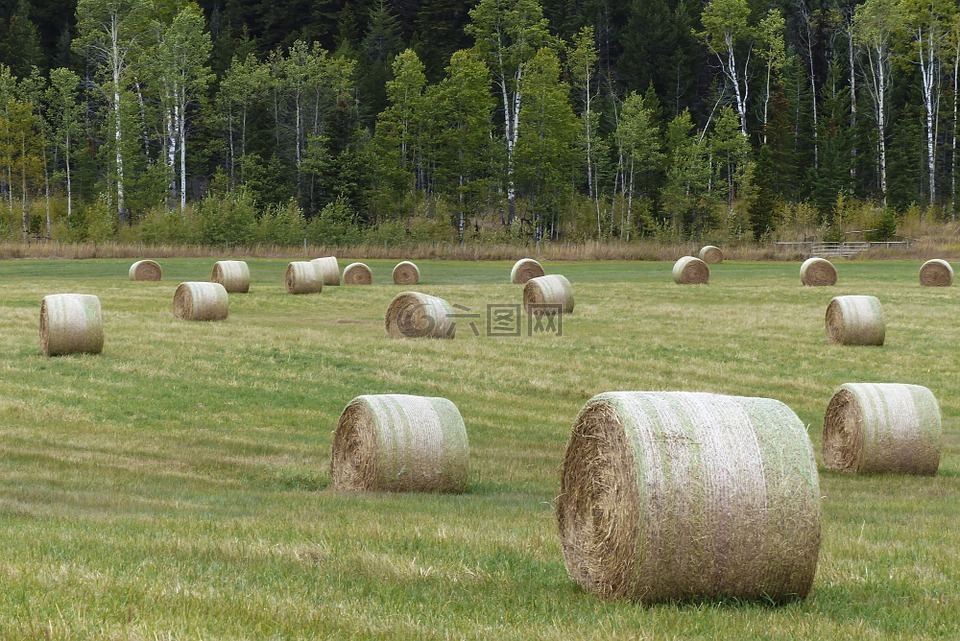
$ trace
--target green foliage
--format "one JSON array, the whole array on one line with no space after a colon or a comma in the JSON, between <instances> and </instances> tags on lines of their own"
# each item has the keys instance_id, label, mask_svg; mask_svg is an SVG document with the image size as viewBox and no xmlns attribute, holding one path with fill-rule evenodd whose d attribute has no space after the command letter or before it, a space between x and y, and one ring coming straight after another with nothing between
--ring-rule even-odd
<instances>
[{"instance_id":1,"label":"green foliage","mask_svg":"<svg viewBox=\"0 0 960 641\"><path fill-rule=\"evenodd\" d=\"M284 206L274 206L267 209L260 217L255 237L256 243L286 246L294 246L302 243L306 236L306 224L303 213L295 201L291 200Z\"/></svg>"},{"instance_id":2,"label":"green foliage","mask_svg":"<svg viewBox=\"0 0 960 641\"><path fill-rule=\"evenodd\" d=\"M195 208L200 226L200 243L208 245L239 246L251 246L257 237L257 214L253 199L245 190L222 195L212 194L205 197Z\"/></svg>"},{"instance_id":3,"label":"green foliage","mask_svg":"<svg viewBox=\"0 0 960 641\"><path fill-rule=\"evenodd\" d=\"M309 221L306 230L308 242L318 245L335 246L342 246L358 244L363 239L363 231L357 223L357 216L351 208L349 200L344 197L338 197L323 208L319 214Z\"/></svg>"}]
</instances>

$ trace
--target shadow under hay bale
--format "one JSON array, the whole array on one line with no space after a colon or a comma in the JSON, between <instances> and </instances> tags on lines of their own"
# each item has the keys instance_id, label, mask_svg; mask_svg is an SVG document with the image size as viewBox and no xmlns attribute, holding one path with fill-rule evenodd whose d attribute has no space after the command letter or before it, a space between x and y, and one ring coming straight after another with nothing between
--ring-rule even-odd
<instances>
[{"instance_id":1,"label":"shadow under hay bale","mask_svg":"<svg viewBox=\"0 0 960 641\"><path fill-rule=\"evenodd\" d=\"M395 266L392 273L392 277L395 284L402 285L414 285L418 283L420 279L420 272L418 267L413 263L409 261L402 261Z\"/></svg>"},{"instance_id":2,"label":"shadow under hay bale","mask_svg":"<svg viewBox=\"0 0 960 641\"><path fill-rule=\"evenodd\" d=\"M150 260L141 260L132 264L128 273L129 279L135 281L160 281L162 278L162 268L157 262Z\"/></svg>"},{"instance_id":3,"label":"shadow under hay bale","mask_svg":"<svg viewBox=\"0 0 960 641\"><path fill-rule=\"evenodd\" d=\"M322 293L323 283L313 263L306 261L295 261L289 263L285 274L285 289L288 294L305 294Z\"/></svg>"},{"instance_id":4,"label":"shadow under hay bale","mask_svg":"<svg viewBox=\"0 0 960 641\"><path fill-rule=\"evenodd\" d=\"M885 323L882 306L879 300L873 296L854 295L833 297L827 308L825 318L825 328L827 339L832 343L844 345L856 345L883 346L885 338Z\"/></svg>"},{"instance_id":5,"label":"shadow under hay bale","mask_svg":"<svg viewBox=\"0 0 960 641\"><path fill-rule=\"evenodd\" d=\"M517 261L511 269L511 282L515 284L526 284L530 279L544 276L545 273L540 263L534 259L524 258Z\"/></svg>"},{"instance_id":6,"label":"shadow under hay bale","mask_svg":"<svg viewBox=\"0 0 960 641\"><path fill-rule=\"evenodd\" d=\"M594 397L581 409L566 449L556 510L567 573L587 591L609 598L624 598L650 603L670 601L732 598L784 602L808 595L817 567L821 528L819 479L806 428L793 411L777 400L682 392L609 392Z\"/></svg>"},{"instance_id":7,"label":"shadow under hay bale","mask_svg":"<svg viewBox=\"0 0 960 641\"><path fill-rule=\"evenodd\" d=\"M952 286L953 277L953 269L949 262L941 259L932 259L925 262L921 267L919 274L919 281L921 286L942 287Z\"/></svg>"},{"instance_id":8,"label":"shadow under hay bale","mask_svg":"<svg viewBox=\"0 0 960 641\"><path fill-rule=\"evenodd\" d=\"M524 287L523 296L523 306L527 314L537 315L550 315L560 313L566 314L574 311L574 292L571 284L565 276L553 274L530 279Z\"/></svg>"},{"instance_id":9,"label":"shadow under hay bale","mask_svg":"<svg viewBox=\"0 0 960 641\"><path fill-rule=\"evenodd\" d=\"M802 263L800 270L800 278L802 285L811 287L836 285L837 281L837 273L835 268L831 262L825 259L817 257L811 257Z\"/></svg>"},{"instance_id":10,"label":"shadow under hay bale","mask_svg":"<svg viewBox=\"0 0 960 641\"><path fill-rule=\"evenodd\" d=\"M104 333L101 306L97 296L84 294L56 294L45 296L41 302L39 334L41 349L45 356L52 356L76 353L98 354L102 352L104 340Z\"/></svg>"},{"instance_id":11,"label":"shadow under hay bale","mask_svg":"<svg viewBox=\"0 0 960 641\"><path fill-rule=\"evenodd\" d=\"M676 284L708 284L709 278L709 267L704 261L696 257L690 256L684 256L677 261L674 266L672 271L673 279Z\"/></svg>"},{"instance_id":12,"label":"shadow under hay bale","mask_svg":"<svg viewBox=\"0 0 960 641\"><path fill-rule=\"evenodd\" d=\"M444 299L416 292L405 292L396 296L389 305L385 317L385 328L388 335L393 338L454 338L456 325L453 307Z\"/></svg>"},{"instance_id":13,"label":"shadow under hay bale","mask_svg":"<svg viewBox=\"0 0 960 641\"><path fill-rule=\"evenodd\" d=\"M323 286L340 286L340 272L338 262L336 258L331 256L314 259L310 261L314 266L321 281Z\"/></svg>"},{"instance_id":14,"label":"shadow under hay bale","mask_svg":"<svg viewBox=\"0 0 960 641\"><path fill-rule=\"evenodd\" d=\"M250 274L248 264L244 261L219 261L214 264L210 281L221 284L228 293L248 293L250 285Z\"/></svg>"},{"instance_id":15,"label":"shadow under hay bale","mask_svg":"<svg viewBox=\"0 0 960 641\"><path fill-rule=\"evenodd\" d=\"M940 459L942 432L941 414L937 400L928 388L916 385L885 383L849 383L841 386L833 396L826 410L823 429L822 451L825 468L846 473L888 472L927 475L936 475Z\"/></svg>"},{"instance_id":16,"label":"shadow under hay bale","mask_svg":"<svg viewBox=\"0 0 960 641\"><path fill-rule=\"evenodd\" d=\"M710 245L705 245L699 252L699 258L708 264L720 264L723 260L723 252L718 247Z\"/></svg>"},{"instance_id":17,"label":"shadow under hay bale","mask_svg":"<svg viewBox=\"0 0 960 641\"><path fill-rule=\"evenodd\" d=\"M228 317L229 309L229 298L226 289L220 283L206 282L183 282L178 287L173 298L173 313L175 318L190 321L217 321L224 320Z\"/></svg>"},{"instance_id":18,"label":"shadow under hay bale","mask_svg":"<svg viewBox=\"0 0 960 641\"><path fill-rule=\"evenodd\" d=\"M461 492L466 490L469 465L469 444L463 420L456 406L448 399L394 394L358 396L349 403L341 415L333 439L331 459L331 478L335 488L342 490Z\"/></svg>"},{"instance_id":19,"label":"shadow under hay bale","mask_svg":"<svg viewBox=\"0 0 960 641\"><path fill-rule=\"evenodd\" d=\"M343 271L343 283L346 285L368 285L372 284L372 272L368 266L364 263L356 262L346 266Z\"/></svg>"}]
</instances>

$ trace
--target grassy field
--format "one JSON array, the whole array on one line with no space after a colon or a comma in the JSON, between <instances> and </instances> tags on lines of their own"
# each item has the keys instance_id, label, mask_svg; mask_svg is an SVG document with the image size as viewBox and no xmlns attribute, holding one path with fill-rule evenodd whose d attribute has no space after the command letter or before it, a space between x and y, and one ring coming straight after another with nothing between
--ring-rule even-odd
<instances>
[{"instance_id":1,"label":"grassy field","mask_svg":"<svg viewBox=\"0 0 960 641\"><path fill-rule=\"evenodd\" d=\"M127 281L128 260L0 260L0 639L297 639L330 638L439 639L957 639L960 633L960 288L919 288L916 262L840 262L838 287L801 289L798 263L726 263L713 267L710 286L676 287L667 262L545 263L548 272L567 274L576 289L576 311L563 320L563 334L486 336L486 305L519 303L521 287L507 284L510 262L421 262L421 290L466 308L454 340L390 340L383 331L383 311L400 288L388 283L393 261L372 261L373 287L328 287L318 296L289 296L282 290L286 260L250 259L251 293L231 295L229 319L221 324L174 321L170 303L179 281L208 279L213 259L167 259L162 283ZM848 477L822 471L823 543L816 582L808 600L776 609L757 604L691 604L645 607L627 602L605 602L583 592L565 573L553 510L563 449L580 406L594 394L612 390L688 390L779 398L806 422L818 457L824 408L838 384L864 381L908 382L928 386L941 402L945 433L941 468L936 478L891 476ZM471 474L467 495L345 495L329 487L330 440L340 411L356 394L388 392L446 396L459 406L471 438ZM100 356L42 357L38 341L39 304L45 293L97 293L103 306L106 344ZM823 314L832 295L876 294L886 306L887 342L882 348L832 346L824 340Z\"/></svg>"}]
</instances>

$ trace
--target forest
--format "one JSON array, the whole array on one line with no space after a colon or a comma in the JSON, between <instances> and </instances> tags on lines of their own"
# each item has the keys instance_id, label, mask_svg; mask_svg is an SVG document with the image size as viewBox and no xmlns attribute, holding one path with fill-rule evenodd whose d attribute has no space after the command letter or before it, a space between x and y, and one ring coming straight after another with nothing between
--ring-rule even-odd
<instances>
[{"instance_id":1,"label":"forest","mask_svg":"<svg viewBox=\"0 0 960 641\"><path fill-rule=\"evenodd\" d=\"M882 241L922 224L950 224L957 212L960 9L952 0L705 0L80 0L1 0L0 13L0 239L249 245L302 243L505 242L665 239L756 240L840 239L853 230Z\"/></svg>"}]
</instances>

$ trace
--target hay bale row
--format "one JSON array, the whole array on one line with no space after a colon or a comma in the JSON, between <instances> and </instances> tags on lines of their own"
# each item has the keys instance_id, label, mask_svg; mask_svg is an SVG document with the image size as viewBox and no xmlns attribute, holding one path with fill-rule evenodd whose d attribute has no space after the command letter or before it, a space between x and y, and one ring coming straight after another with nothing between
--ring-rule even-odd
<instances>
[{"instance_id":1,"label":"hay bale row","mask_svg":"<svg viewBox=\"0 0 960 641\"><path fill-rule=\"evenodd\" d=\"M221 283L207 282L182 282L175 291L173 302L173 316L178 319L192 321L215 321L224 320L228 317L229 309L229 299L227 291Z\"/></svg>"},{"instance_id":2,"label":"hay bale row","mask_svg":"<svg viewBox=\"0 0 960 641\"><path fill-rule=\"evenodd\" d=\"M385 328L388 335L393 338L454 338L456 323L452 306L445 299L416 292L405 292L396 296L389 305L385 317Z\"/></svg>"},{"instance_id":3,"label":"hay bale row","mask_svg":"<svg viewBox=\"0 0 960 641\"><path fill-rule=\"evenodd\" d=\"M212 271L211 278L212 282L221 284L228 293L248 293L250 286L250 273L248 265L245 261L219 261L215 263Z\"/></svg>"},{"instance_id":4,"label":"hay bale row","mask_svg":"<svg viewBox=\"0 0 960 641\"><path fill-rule=\"evenodd\" d=\"M419 283L420 277L420 273L419 269L413 262L407 261L402 261L395 266L392 273L392 277L395 284L409 286Z\"/></svg>"},{"instance_id":5,"label":"hay bale row","mask_svg":"<svg viewBox=\"0 0 960 641\"><path fill-rule=\"evenodd\" d=\"M707 245L702 247L698 255L701 260L708 264L718 264L723 262L723 252L717 246Z\"/></svg>"},{"instance_id":6,"label":"hay bale row","mask_svg":"<svg viewBox=\"0 0 960 641\"><path fill-rule=\"evenodd\" d=\"M540 263L534 259L524 258L517 261L511 269L511 282L515 284L526 284L530 279L544 276L545 273Z\"/></svg>"},{"instance_id":7,"label":"hay bale row","mask_svg":"<svg viewBox=\"0 0 960 641\"><path fill-rule=\"evenodd\" d=\"M131 265L128 272L129 279L135 281L160 281L162 278L162 268L157 262L150 260L139 260Z\"/></svg>"},{"instance_id":8,"label":"hay bale row","mask_svg":"<svg viewBox=\"0 0 960 641\"><path fill-rule=\"evenodd\" d=\"M704 261L696 257L690 256L684 256L677 261L674 266L672 273L675 284L708 284L709 278L709 267Z\"/></svg>"},{"instance_id":9,"label":"hay bale row","mask_svg":"<svg viewBox=\"0 0 960 641\"><path fill-rule=\"evenodd\" d=\"M821 518L818 474L806 428L793 411L777 400L682 392L614 392L597 395L582 408L567 446L556 510L567 573L586 590L605 597L634 599L645 603L723 597L785 601L806 596L813 582L820 544Z\"/></svg>"},{"instance_id":10,"label":"hay bale row","mask_svg":"<svg viewBox=\"0 0 960 641\"><path fill-rule=\"evenodd\" d=\"M285 275L285 288L287 293L292 294L309 294L322 292L323 283L318 275L313 263L306 261L294 261L289 263Z\"/></svg>"},{"instance_id":11,"label":"hay bale row","mask_svg":"<svg viewBox=\"0 0 960 641\"><path fill-rule=\"evenodd\" d=\"M336 258L331 256L314 259L310 262L314 265L317 275L323 286L340 286L340 272L338 262Z\"/></svg>"},{"instance_id":12,"label":"hay bale row","mask_svg":"<svg viewBox=\"0 0 960 641\"><path fill-rule=\"evenodd\" d=\"M104 333L101 306L97 296L85 294L56 294L45 296L41 301L39 338L42 352L46 356L62 355L76 353L100 354L102 350L104 341Z\"/></svg>"},{"instance_id":13,"label":"hay bale row","mask_svg":"<svg viewBox=\"0 0 960 641\"><path fill-rule=\"evenodd\" d=\"M882 346L885 339L885 322L881 302L874 296L854 295L834 297L827 307L825 321L826 336L830 342L845 345L867 345Z\"/></svg>"},{"instance_id":14,"label":"hay bale row","mask_svg":"<svg viewBox=\"0 0 960 641\"><path fill-rule=\"evenodd\" d=\"M920 286L944 287L952 285L953 277L953 270L951 265L947 261L940 259L932 259L925 262L921 267L919 274Z\"/></svg>"},{"instance_id":15,"label":"hay bale row","mask_svg":"<svg viewBox=\"0 0 960 641\"><path fill-rule=\"evenodd\" d=\"M368 285L372 284L372 272L366 264L357 262L348 265L344 268L342 277L344 285Z\"/></svg>"},{"instance_id":16,"label":"hay bale row","mask_svg":"<svg viewBox=\"0 0 960 641\"><path fill-rule=\"evenodd\" d=\"M331 479L336 488L342 490L410 491L462 492L466 489L469 459L469 444L463 420L456 406L448 399L394 394L358 396L351 401L341 414L333 439L331 459Z\"/></svg>"},{"instance_id":17,"label":"hay bale row","mask_svg":"<svg viewBox=\"0 0 960 641\"><path fill-rule=\"evenodd\" d=\"M941 415L937 400L928 388L916 385L888 383L849 383L840 386L829 402L824 418L822 448L824 464L828 469L849 473L889 472L934 475L939 467L942 433Z\"/></svg>"},{"instance_id":18,"label":"hay bale row","mask_svg":"<svg viewBox=\"0 0 960 641\"><path fill-rule=\"evenodd\" d=\"M524 285L523 298L523 305L526 313L536 315L551 315L559 312L564 314L571 313L574 308L574 297L572 285L567 278L561 275L550 275L532 278Z\"/></svg>"},{"instance_id":19,"label":"hay bale row","mask_svg":"<svg viewBox=\"0 0 960 641\"><path fill-rule=\"evenodd\" d=\"M800 277L802 285L811 287L836 285L837 281L837 273L835 268L831 262L825 259L817 257L811 257L802 263L800 270Z\"/></svg>"}]
</instances>

